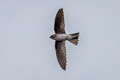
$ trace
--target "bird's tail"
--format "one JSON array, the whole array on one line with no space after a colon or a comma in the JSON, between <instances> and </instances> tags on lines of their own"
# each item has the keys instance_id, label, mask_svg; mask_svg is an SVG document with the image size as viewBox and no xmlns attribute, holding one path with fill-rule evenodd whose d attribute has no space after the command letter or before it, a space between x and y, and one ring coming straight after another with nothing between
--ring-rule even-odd
<instances>
[{"instance_id":1,"label":"bird's tail","mask_svg":"<svg viewBox=\"0 0 120 80\"><path fill-rule=\"evenodd\" d=\"M72 36L72 39L68 40L69 41L74 44L77 45L79 40L78 41L79 37L79 31L78 33L68 34Z\"/></svg>"}]
</instances>

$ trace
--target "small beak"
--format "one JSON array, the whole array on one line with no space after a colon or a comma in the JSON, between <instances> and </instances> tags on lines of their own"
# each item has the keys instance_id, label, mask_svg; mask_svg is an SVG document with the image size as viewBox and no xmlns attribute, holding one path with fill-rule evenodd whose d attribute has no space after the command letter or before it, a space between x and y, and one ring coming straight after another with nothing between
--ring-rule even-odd
<instances>
[{"instance_id":1,"label":"small beak","mask_svg":"<svg viewBox=\"0 0 120 80\"><path fill-rule=\"evenodd\" d=\"M48 37L52 39L52 36Z\"/></svg>"}]
</instances>

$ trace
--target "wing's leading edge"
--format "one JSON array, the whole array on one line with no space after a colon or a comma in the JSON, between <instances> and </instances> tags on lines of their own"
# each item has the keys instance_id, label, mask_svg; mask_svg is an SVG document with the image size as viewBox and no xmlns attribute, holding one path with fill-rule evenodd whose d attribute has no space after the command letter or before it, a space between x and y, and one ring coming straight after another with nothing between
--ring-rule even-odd
<instances>
[{"instance_id":1,"label":"wing's leading edge","mask_svg":"<svg viewBox=\"0 0 120 80\"><path fill-rule=\"evenodd\" d=\"M65 41L56 41L55 44L56 53L57 59L59 64L63 70L66 70L66 52Z\"/></svg>"},{"instance_id":2,"label":"wing's leading edge","mask_svg":"<svg viewBox=\"0 0 120 80\"><path fill-rule=\"evenodd\" d=\"M54 27L55 33L65 33L65 28L64 17L63 8L62 8L58 10L57 14L56 14Z\"/></svg>"}]
</instances>

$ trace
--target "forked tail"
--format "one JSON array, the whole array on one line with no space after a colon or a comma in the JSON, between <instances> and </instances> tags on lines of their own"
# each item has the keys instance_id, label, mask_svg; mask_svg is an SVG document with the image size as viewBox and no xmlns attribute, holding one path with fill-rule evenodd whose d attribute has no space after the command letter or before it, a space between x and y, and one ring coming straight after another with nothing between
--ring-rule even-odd
<instances>
[{"instance_id":1,"label":"forked tail","mask_svg":"<svg viewBox=\"0 0 120 80\"><path fill-rule=\"evenodd\" d=\"M74 44L77 45L79 40L78 41L79 37L79 31L78 33L68 34L72 36L72 39L68 40L69 41Z\"/></svg>"}]
</instances>

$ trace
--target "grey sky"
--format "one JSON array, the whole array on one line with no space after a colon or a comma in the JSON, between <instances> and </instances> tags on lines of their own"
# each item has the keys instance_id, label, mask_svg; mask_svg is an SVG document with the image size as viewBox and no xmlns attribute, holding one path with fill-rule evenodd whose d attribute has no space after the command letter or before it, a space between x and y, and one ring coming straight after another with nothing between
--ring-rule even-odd
<instances>
[{"instance_id":1,"label":"grey sky","mask_svg":"<svg viewBox=\"0 0 120 80\"><path fill-rule=\"evenodd\" d=\"M0 0L0 80L120 80L120 9L119 0L58 0L4 0ZM57 12L59 8L64 8L66 31L69 33L80 32L80 45L76 46L68 42L66 43L67 49L67 68L66 72L61 69L58 64L56 57L54 46L54 41L48 38L50 35L54 33L54 19Z\"/></svg>"}]
</instances>

